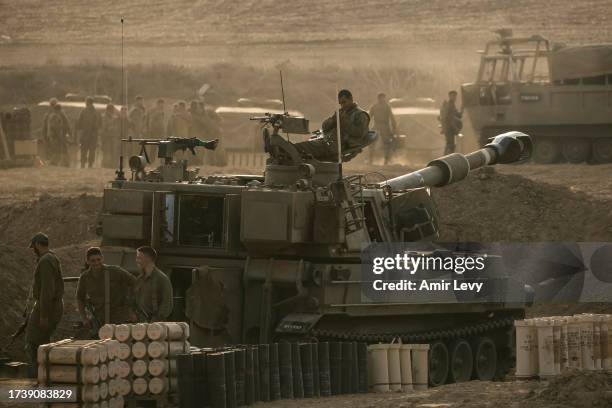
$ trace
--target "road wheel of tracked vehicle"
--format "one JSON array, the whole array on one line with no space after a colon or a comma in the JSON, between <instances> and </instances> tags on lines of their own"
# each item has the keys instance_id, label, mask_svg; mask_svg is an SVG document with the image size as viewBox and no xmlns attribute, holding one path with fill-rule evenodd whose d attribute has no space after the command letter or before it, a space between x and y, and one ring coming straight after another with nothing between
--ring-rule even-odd
<instances>
[{"instance_id":1,"label":"road wheel of tracked vehicle","mask_svg":"<svg viewBox=\"0 0 612 408\"><path fill-rule=\"evenodd\" d=\"M556 140L552 138L539 138L534 142L533 160L537 163L544 164L548 164L556 162L559 158L561 151L560 143Z\"/></svg>"},{"instance_id":2,"label":"road wheel of tracked vehicle","mask_svg":"<svg viewBox=\"0 0 612 408\"><path fill-rule=\"evenodd\" d=\"M462 382L471 380L473 370L474 362L471 345L465 340L457 340L450 345L450 382Z\"/></svg>"},{"instance_id":3,"label":"road wheel of tracked vehicle","mask_svg":"<svg viewBox=\"0 0 612 408\"><path fill-rule=\"evenodd\" d=\"M474 378L479 380L486 381L492 380L495 376L497 368L497 353L495 344L491 338L487 337L479 337L474 343Z\"/></svg>"},{"instance_id":4,"label":"road wheel of tracked vehicle","mask_svg":"<svg viewBox=\"0 0 612 408\"><path fill-rule=\"evenodd\" d=\"M591 144L589 140L584 138L574 138L563 141L563 155L568 162L576 164L585 162L590 158L591 152Z\"/></svg>"},{"instance_id":5,"label":"road wheel of tracked vehicle","mask_svg":"<svg viewBox=\"0 0 612 408\"><path fill-rule=\"evenodd\" d=\"M431 386L437 386L445 384L448 377L450 361L448 347L441 341L437 341L431 344L429 354L429 382Z\"/></svg>"},{"instance_id":6,"label":"road wheel of tracked vehicle","mask_svg":"<svg viewBox=\"0 0 612 408\"><path fill-rule=\"evenodd\" d=\"M593 159L596 163L608 163L612 162L612 138L599 138L594 141L592 149Z\"/></svg>"}]
</instances>

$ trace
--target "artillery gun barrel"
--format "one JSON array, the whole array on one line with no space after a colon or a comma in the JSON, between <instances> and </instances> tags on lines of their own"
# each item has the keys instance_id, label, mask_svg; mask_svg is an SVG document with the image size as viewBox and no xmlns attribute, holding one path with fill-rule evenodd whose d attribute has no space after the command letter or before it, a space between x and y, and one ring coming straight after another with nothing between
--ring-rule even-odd
<instances>
[{"instance_id":1,"label":"artillery gun barrel","mask_svg":"<svg viewBox=\"0 0 612 408\"><path fill-rule=\"evenodd\" d=\"M465 155L458 153L446 155L431 162L425 168L379 183L380 187L390 186L393 191L399 191L422 187L441 187L464 179L470 171L489 165L501 163L514 163L526 160L531 156L532 146L530 137L523 133L514 131L499 135L491 139L489 144L478 150Z\"/></svg>"}]
</instances>

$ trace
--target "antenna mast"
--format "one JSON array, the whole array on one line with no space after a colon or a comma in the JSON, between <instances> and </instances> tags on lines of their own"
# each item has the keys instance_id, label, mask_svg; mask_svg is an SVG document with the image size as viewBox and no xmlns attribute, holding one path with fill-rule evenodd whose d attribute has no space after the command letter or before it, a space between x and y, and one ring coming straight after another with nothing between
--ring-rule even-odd
<instances>
[{"instance_id":1,"label":"antenna mast","mask_svg":"<svg viewBox=\"0 0 612 408\"><path fill-rule=\"evenodd\" d=\"M123 119L120 115L119 122L120 120L120 148L121 150L119 160L119 167L116 173L116 180L126 180L125 175L123 169L123 160L124 162L123 150L124 128L125 128ZM121 77L122 81L121 88L122 99L124 100L124 105L127 109L127 100L124 91L125 72L124 69L124 20L121 16Z\"/></svg>"},{"instance_id":2,"label":"antenna mast","mask_svg":"<svg viewBox=\"0 0 612 408\"><path fill-rule=\"evenodd\" d=\"M336 114L336 125L337 141L338 157L339 179L340 180L342 180L343 176L342 171L342 156L341 135L341 131L340 126L341 128L340 119L340 111L339 104L337 105ZM338 88L336 85L336 95L338 95Z\"/></svg>"}]
</instances>

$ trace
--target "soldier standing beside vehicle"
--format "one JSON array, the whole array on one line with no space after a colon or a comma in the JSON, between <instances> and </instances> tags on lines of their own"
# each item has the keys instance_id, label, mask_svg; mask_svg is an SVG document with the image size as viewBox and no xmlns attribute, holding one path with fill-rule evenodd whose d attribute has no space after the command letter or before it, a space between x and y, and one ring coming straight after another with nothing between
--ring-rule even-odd
<instances>
[{"instance_id":1,"label":"soldier standing beside vehicle","mask_svg":"<svg viewBox=\"0 0 612 408\"><path fill-rule=\"evenodd\" d=\"M69 121L62 109L60 104L56 102L53 106L52 111L45 117L44 124L43 133L46 143L49 162L53 165L69 166L68 147L68 138L71 134Z\"/></svg>"},{"instance_id":2,"label":"soldier standing beside vehicle","mask_svg":"<svg viewBox=\"0 0 612 408\"><path fill-rule=\"evenodd\" d=\"M397 127L397 123L391 108L384 93L379 93L377 97L377 103L372 106L369 113L374 123L372 128L378 133L380 142L370 147L370 156L369 161L371 165L373 162L375 150L375 146L380 146L381 141L384 153L384 164L387 165L391 157L393 150L393 142Z\"/></svg>"},{"instance_id":3,"label":"soldier standing beside vehicle","mask_svg":"<svg viewBox=\"0 0 612 408\"><path fill-rule=\"evenodd\" d=\"M147 133L149 138L158 139L163 139L165 136L165 115L164 106L165 104L164 99L158 99L155 107L151 109L147 112L146 121Z\"/></svg>"},{"instance_id":4,"label":"soldier standing beside vehicle","mask_svg":"<svg viewBox=\"0 0 612 408\"><path fill-rule=\"evenodd\" d=\"M132 124L133 128L133 132L129 136L136 138L146 137L146 110L144 106L144 101L143 97L139 95L135 99L135 104L129 113L129 118Z\"/></svg>"},{"instance_id":5,"label":"soldier standing beside vehicle","mask_svg":"<svg viewBox=\"0 0 612 408\"><path fill-rule=\"evenodd\" d=\"M343 89L338 94L341 139L342 145L342 150L355 148L365 146L367 142L370 118L368 113L360 108L353 100L353 96L349 90ZM336 124L336 112L322 123L322 128L325 138L297 143L295 145L297 150L314 158L319 160L332 161L337 161L338 149L337 145Z\"/></svg>"},{"instance_id":6,"label":"soldier standing beside vehicle","mask_svg":"<svg viewBox=\"0 0 612 408\"><path fill-rule=\"evenodd\" d=\"M79 279L76 295L79 313L84 326L97 334L98 327L107 323L119 324L133 322L137 320L131 307L136 277L118 266L104 264L104 257L99 247L90 247L86 253L87 269L82 273Z\"/></svg>"},{"instance_id":7,"label":"soldier standing beside vehicle","mask_svg":"<svg viewBox=\"0 0 612 408\"><path fill-rule=\"evenodd\" d=\"M186 108L186 104L184 101L180 101L177 106L176 110L169 119L167 129L167 136L170 136L182 138L187 138L191 136L191 129L192 125L191 121L191 117L189 113Z\"/></svg>"},{"instance_id":8,"label":"soldier standing beside vehicle","mask_svg":"<svg viewBox=\"0 0 612 408\"><path fill-rule=\"evenodd\" d=\"M456 136L460 133L462 126L462 122L461 120L463 112L463 107L458 111L456 107L457 92L453 90L448 93L448 100L445 101L440 109L440 114L439 118L441 125L441 132L445 137L446 144L444 154L454 153L456 146Z\"/></svg>"},{"instance_id":9,"label":"soldier standing beside vehicle","mask_svg":"<svg viewBox=\"0 0 612 408\"><path fill-rule=\"evenodd\" d=\"M116 159L118 157L117 152L119 149L121 134L121 125L117 110L113 104L108 104L104 114L102 117L101 136L102 160L102 167L107 168L114 168Z\"/></svg>"},{"instance_id":10,"label":"soldier standing beside vehicle","mask_svg":"<svg viewBox=\"0 0 612 408\"><path fill-rule=\"evenodd\" d=\"M136 311L139 321L143 322L166 321L172 312L173 306L173 293L171 283L167 275L158 268L155 264L157 253L152 247L144 246L137 249L136 256L136 263L140 270L140 275L136 278L135 290Z\"/></svg>"},{"instance_id":11,"label":"soldier standing beside vehicle","mask_svg":"<svg viewBox=\"0 0 612 408\"><path fill-rule=\"evenodd\" d=\"M96 110L94 106L94 102L92 97L86 97L86 108L81 112L76 125L76 130L80 133L81 155L81 168L84 168L86 164L91 168L94 164L98 140L98 135L101 124L101 115Z\"/></svg>"},{"instance_id":12,"label":"soldier standing beside vehicle","mask_svg":"<svg viewBox=\"0 0 612 408\"><path fill-rule=\"evenodd\" d=\"M38 346L48 343L63 314L63 298L64 288L61 265L59 259L49 248L49 241L48 236L42 233L38 233L31 240L30 247L34 252L38 259L34 274L32 287L30 292L34 303L32 310L29 316L25 334L26 352L30 362L29 373L30 377L37 378L37 354Z\"/></svg>"}]
</instances>

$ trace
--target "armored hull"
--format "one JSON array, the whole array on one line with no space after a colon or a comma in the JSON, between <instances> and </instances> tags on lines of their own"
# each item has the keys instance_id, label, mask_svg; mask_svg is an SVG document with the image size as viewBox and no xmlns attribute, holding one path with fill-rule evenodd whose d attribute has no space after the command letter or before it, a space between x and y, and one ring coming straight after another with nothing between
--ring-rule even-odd
<instances>
[{"instance_id":1,"label":"armored hull","mask_svg":"<svg viewBox=\"0 0 612 408\"><path fill-rule=\"evenodd\" d=\"M503 141L466 156L454 154L438 159L425 169L377 184L366 184L361 176L340 177L337 163L320 163L310 160L295 166L270 162L265 175L220 175L192 177L188 180L172 182L151 179L147 181L115 180L104 193L104 205L100 220L103 251L108 262L120 265L135 273L134 252L139 245L151 245L158 250L158 266L169 275L174 289L174 308L171 320L190 321L193 344L201 346L228 343L263 343L285 338L352 339L374 343L400 338L405 342L430 343L430 382L435 385L472 378L490 379L505 367L512 352L512 321L524 317L524 305L499 302L369 302L364 297L363 286L365 278L362 263L362 247L375 243L434 241L438 235L437 211L431 198L429 186L441 186L462 180L471 169L503 161L512 149L510 161L518 160L526 148L525 139L515 139L512 146Z\"/></svg>"}]
</instances>

